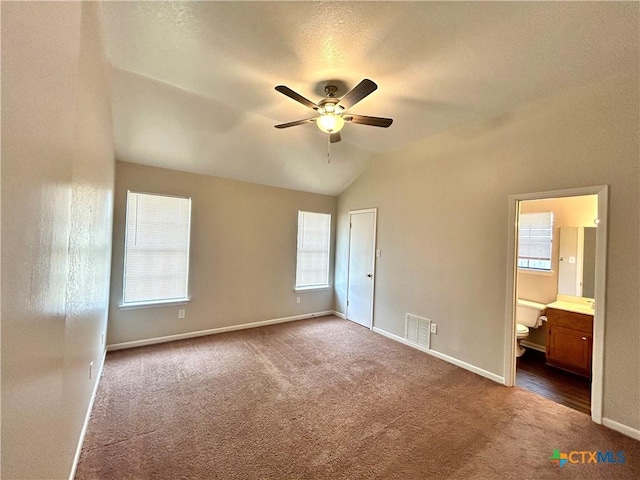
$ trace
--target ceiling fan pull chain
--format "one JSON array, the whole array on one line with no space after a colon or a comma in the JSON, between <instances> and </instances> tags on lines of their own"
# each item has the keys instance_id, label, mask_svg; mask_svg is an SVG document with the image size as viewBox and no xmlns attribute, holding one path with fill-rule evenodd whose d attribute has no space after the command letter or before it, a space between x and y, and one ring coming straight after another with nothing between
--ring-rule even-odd
<instances>
[{"instance_id":1,"label":"ceiling fan pull chain","mask_svg":"<svg viewBox=\"0 0 640 480\"><path fill-rule=\"evenodd\" d=\"M330 141L330 137L331 136L327 135L328 145L327 156L328 164L330 164L330 147L331 143Z\"/></svg>"}]
</instances>

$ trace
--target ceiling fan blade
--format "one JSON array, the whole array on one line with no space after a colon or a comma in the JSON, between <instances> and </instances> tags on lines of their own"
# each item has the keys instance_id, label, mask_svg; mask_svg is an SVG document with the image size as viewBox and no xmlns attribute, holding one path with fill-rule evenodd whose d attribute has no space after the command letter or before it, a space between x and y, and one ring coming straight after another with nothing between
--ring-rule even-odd
<instances>
[{"instance_id":1,"label":"ceiling fan blade","mask_svg":"<svg viewBox=\"0 0 640 480\"><path fill-rule=\"evenodd\" d=\"M283 85L275 86L275 90L291 98L308 107L313 109L317 109L319 105L317 105L306 98L302 96L288 87Z\"/></svg>"},{"instance_id":2,"label":"ceiling fan blade","mask_svg":"<svg viewBox=\"0 0 640 480\"><path fill-rule=\"evenodd\" d=\"M315 121L318 117L312 117L314 118L310 118L291 122L277 125L275 125L275 128L281 129L290 127L304 124L306 123Z\"/></svg>"},{"instance_id":3,"label":"ceiling fan blade","mask_svg":"<svg viewBox=\"0 0 640 480\"><path fill-rule=\"evenodd\" d=\"M344 116L345 121L353 123L373 126L387 128L392 124L393 120L389 118L375 117L359 115L354 115L350 114Z\"/></svg>"},{"instance_id":4,"label":"ceiling fan blade","mask_svg":"<svg viewBox=\"0 0 640 480\"><path fill-rule=\"evenodd\" d=\"M341 136L340 132L338 132L330 134L330 143L336 143L341 141Z\"/></svg>"},{"instance_id":5,"label":"ceiling fan blade","mask_svg":"<svg viewBox=\"0 0 640 480\"><path fill-rule=\"evenodd\" d=\"M348 109L367 96L377 89L377 85L372 81L368 79L364 79L345 95L341 99L338 104L340 106L346 110Z\"/></svg>"}]
</instances>

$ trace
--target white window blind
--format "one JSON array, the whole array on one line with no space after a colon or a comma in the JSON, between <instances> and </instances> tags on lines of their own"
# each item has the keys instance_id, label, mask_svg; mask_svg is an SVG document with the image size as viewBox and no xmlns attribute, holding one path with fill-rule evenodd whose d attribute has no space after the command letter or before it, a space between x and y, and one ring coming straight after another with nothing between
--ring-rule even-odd
<instances>
[{"instance_id":1,"label":"white window blind","mask_svg":"<svg viewBox=\"0 0 640 480\"><path fill-rule=\"evenodd\" d=\"M298 218L297 258L296 279L296 288L327 287L329 282L329 259L331 215L327 214L299 211Z\"/></svg>"},{"instance_id":2,"label":"white window blind","mask_svg":"<svg viewBox=\"0 0 640 480\"><path fill-rule=\"evenodd\" d=\"M518 251L518 267L528 269L546 271L551 271L552 240L553 236L553 212L543 212L539 213L522 213L519 217L519 232L518 236L519 240Z\"/></svg>"},{"instance_id":3,"label":"white window blind","mask_svg":"<svg viewBox=\"0 0 640 480\"><path fill-rule=\"evenodd\" d=\"M149 304L176 301L186 301L188 297L188 275L191 207L191 199L187 198L128 192L127 199L123 294L123 305Z\"/></svg>"}]
</instances>

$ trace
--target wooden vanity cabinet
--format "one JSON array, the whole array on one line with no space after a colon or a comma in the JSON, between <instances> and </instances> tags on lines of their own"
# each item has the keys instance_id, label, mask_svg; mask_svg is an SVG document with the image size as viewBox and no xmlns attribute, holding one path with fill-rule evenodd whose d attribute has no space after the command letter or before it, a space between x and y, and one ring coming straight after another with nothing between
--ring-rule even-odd
<instances>
[{"instance_id":1,"label":"wooden vanity cabinet","mask_svg":"<svg viewBox=\"0 0 640 480\"><path fill-rule=\"evenodd\" d=\"M548 324L548 337L546 355L546 364L556 367L591 378L592 360L593 330L593 316L584 314L551 308L547 308L546 313Z\"/></svg>"}]
</instances>

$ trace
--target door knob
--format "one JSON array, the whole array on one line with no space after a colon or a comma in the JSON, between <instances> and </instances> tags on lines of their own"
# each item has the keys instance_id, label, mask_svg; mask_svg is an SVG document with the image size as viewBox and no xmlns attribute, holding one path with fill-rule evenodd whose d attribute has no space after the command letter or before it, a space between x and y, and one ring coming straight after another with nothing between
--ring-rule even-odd
<instances>
[{"instance_id":1,"label":"door knob","mask_svg":"<svg viewBox=\"0 0 640 480\"><path fill-rule=\"evenodd\" d=\"M371 278L373 276L371 275L373 274L369 273L368 272L367 277Z\"/></svg>"},{"instance_id":2,"label":"door knob","mask_svg":"<svg viewBox=\"0 0 640 480\"><path fill-rule=\"evenodd\" d=\"M584 336L583 335L582 340L586 341L588 339Z\"/></svg>"}]
</instances>

